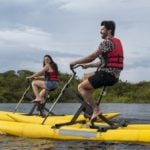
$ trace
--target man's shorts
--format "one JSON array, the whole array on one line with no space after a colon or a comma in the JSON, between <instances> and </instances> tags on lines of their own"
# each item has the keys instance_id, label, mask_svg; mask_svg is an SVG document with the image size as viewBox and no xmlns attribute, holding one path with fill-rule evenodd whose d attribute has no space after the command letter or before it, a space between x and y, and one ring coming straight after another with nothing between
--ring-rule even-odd
<instances>
[{"instance_id":1,"label":"man's shorts","mask_svg":"<svg viewBox=\"0 0 150 150\"><path fill-rule=\"evenodd\" d=\"M103 86L111 86L118 82L118 79L114 76L109 73L103 71L99 71L95 73L96 74L92 76L88 78L88 79L90 83L93 87L95 89L99 88Z\"/></svg>"}]
</instances>

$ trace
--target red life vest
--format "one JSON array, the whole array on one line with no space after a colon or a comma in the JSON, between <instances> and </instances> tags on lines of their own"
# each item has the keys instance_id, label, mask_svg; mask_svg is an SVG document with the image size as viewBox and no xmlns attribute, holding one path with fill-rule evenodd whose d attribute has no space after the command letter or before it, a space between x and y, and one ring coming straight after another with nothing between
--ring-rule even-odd
<instances>
[{"instance_id":1,"label":"red life vest","mask_svg":"<svg viewBox=\"0 0 150 150\"><path fill-rule=\"evenodd\" d=\"M55 71L51 72L45 72L45 79L49 81L58 81L58 73Z\"/></svg>"},{"instance_id":2,"label":"red life vest","mask_svg":"<svg viewBox=\"0 0 150 150\"><path fill-rule=\"evenodd\" d=\"M114 45L114 47L112 51L108 53L107 58L107 62L106 67L109 68L107 67L112 68L116 68L123 69L123 60L124 58L122 45L120 40L116 38L113 38L111 39Z\"/></svg>"}]
</instances>

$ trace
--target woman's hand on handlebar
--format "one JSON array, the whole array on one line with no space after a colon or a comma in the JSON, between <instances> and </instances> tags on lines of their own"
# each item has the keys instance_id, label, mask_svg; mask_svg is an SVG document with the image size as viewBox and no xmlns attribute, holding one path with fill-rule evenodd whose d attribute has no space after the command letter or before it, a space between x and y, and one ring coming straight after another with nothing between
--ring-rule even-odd
<instances>
[{"instance_id":1,"label":"woman's hand on handlebar","mask_svg":"<svg viewBox=\"0 0 150 150\"><path fill-rule=\"evenodd\" d=\"M37 79L37 77L29 76L27 76L26 79L29 80Z\"/></svg>"},{"instance_id":2,"label":"woman's hand on handlebar","mask_svg":"<svg viewBox=\"0 0 150 150\"><path fill-rule=\"evenodd\" d=\"M32 77L31 76L27 76L26 79L32 79Z\"/></svg>"}]
</instances>

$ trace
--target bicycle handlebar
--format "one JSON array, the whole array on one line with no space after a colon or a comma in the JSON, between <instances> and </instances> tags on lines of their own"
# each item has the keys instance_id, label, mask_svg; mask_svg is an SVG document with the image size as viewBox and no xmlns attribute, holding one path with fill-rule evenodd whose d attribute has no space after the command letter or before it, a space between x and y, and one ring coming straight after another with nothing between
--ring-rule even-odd
<instances>
[{"instance_id":1,"label":"bicycle handlebar","mask_svg":"<svg viewBox=\"0 0 150 150\"><path fill-rule=\"evenodd\" d=\"M76 73L74 69L79 68L77 67L82 67L82 65L76 65L72 67L71 66L71 70L75 76Z\"/></svg>"}]
</instances>

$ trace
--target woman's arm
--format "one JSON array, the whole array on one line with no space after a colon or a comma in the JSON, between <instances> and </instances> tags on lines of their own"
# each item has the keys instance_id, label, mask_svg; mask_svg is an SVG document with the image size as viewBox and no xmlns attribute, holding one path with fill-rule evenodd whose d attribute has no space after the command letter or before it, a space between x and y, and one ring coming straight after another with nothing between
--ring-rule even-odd
<instances>
[{"instance_id":1,"label":"woman's arm","mask_svg":"<svg viewBox=\"0 0 150 150\"><path fill-rule=\"evenodd\" d=\"M37 72L30 76L26 77L28 79L34 78L40 76L42 76L45 72L46 71L48 70L48 65L45 65L41 70Z\"/></svg>"},{"instance_id":2,"label":"woman's arm","mask_svg":"<svg viewBox=\"0 0 150 150\"><path fill-rule=\"evenodd\" d=\"M33 77L36 79L42 79L42 80L46 77L42 76L37 76L39 77Z\"/></svg>"}]
</instances>

